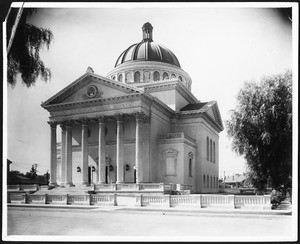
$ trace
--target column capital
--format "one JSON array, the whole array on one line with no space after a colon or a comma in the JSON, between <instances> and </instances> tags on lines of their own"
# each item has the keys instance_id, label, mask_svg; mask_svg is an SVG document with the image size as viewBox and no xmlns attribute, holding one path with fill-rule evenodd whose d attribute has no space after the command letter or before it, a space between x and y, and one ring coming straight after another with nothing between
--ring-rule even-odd
<instances>
[{"instance_id":1,"label":"column capital","mask_svg":"<svg viewBox=\"0 0 300 244\"><path fill-rule=\"evenodd\" d=\"M63 121L63 124L67 127L71 127L74 123L74 121L72 120L65 120L67 121Z\"/></svg>"},{"instance_id":2,"label":"column capital","mask_svg":"<svg viewBox=\"0 0 300 244\"><path fill-rule=\"evenodd\" d=\"M83 126L88 126L89 122L90 124L90 119L86 117L82 117L84 118L80 118L79 121Z\"/></svg>"},{"instance_id":3,"label":"column capital","mask_svg":"<svg viewBox=\"0 0 300 244\"><path fill-rule=\"evenodd\" d=\"M66 125L62 122L59 123L59 124L61 128L62 131L66 131Z\"/></svg>"},{"instance_id":4,"label":"column capital","mask_svg":"<svg viewBox=\"0 0 300 244\"><path fill-rule=\"evenodd\" d=\"M116 118L118 122L122 122L124 117L124 115L122 114L116 114L114 117Z\"/></svg>"},{"instance_id":5,"label":"column capital","mask_svg":"<svg viewBox=\"0 0 300 244\"><path fill-rule=\"evenodd\" d=\"M137 121L138 120L142 120L143 123L148 123L150 120L150 116L149 116L142 112L138 112L134 113L134 115Z\"/></svg>"},{"instance_id":6,"label":"column capital","mask_svg":"<svg viewBox=\"0 0 300 244\"><path fill-rule=\"evenodd\" d=\"M47 122L50 126L52 128L56 128L56 127L58 123L55 121L47 121Z\"/></svg>"},{"instance_id":7,"label":"column capital","mask_svg":"<svg viewBox=\"0 0 300 244\"><path fill-rule=\"evenodd\" d=\"M99 123L105 123L106 118L104 117L106 116L99 116L96 118Z\"/></svg>"}]
</instances>

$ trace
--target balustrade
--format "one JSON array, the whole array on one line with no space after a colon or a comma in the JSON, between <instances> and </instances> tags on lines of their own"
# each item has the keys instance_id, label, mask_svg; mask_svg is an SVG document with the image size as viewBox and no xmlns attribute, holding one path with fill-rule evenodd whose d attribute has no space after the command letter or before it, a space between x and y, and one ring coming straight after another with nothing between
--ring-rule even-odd
<instances>
[{"instance_id":1,"label":"balustrade","mask_svg":"<svg viewBox=\"0 0 300 244\"><path fill-rule=\"evenodd\" d=\"M199 195L171 195L170 198L170 207L185 207L200 208L201 206L201 196Z\"/></svg>"},{"instance_id":2,"label":"balustrade","mask_svg":"<svg viewBox=\"0 0 300 244\"><path fill-rule=\"evenodd\" d=\"M141 198L141 206L145 206L162 207L169 207L170 205L170 196L168 195L155 196L149 195L142 195Z\"/></svg>"},{"instance_id":3,"label":"balustrade","mask_svg":"<svg viewBox=\"0 0 300 244\"><path fill-rule=\"evenodd\" d=\"M115 206L117 205L116 196L115 194L103 195L96 195L92 194L91 197L91 205L106 205Z\"/></svg>"}]
</instances>

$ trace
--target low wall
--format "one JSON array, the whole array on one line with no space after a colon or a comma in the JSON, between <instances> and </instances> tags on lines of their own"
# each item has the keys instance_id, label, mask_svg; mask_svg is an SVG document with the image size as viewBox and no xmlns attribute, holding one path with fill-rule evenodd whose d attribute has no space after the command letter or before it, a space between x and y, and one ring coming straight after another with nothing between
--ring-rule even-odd
<instances>
[{"instance_id":1,"label":"low wall","mask_svg":"<svg viewBox=\"0 0 300 244\"><path fill-rule=\"evenodd\" d=\"M135 195L99 194L95 194L73 195L69 194L65 195L48 195L46 194L36 195L21 193L9 193L7 200L8 203L27 204L44 204L75 205L88 205L133 206L147 207L148 206L154 207L191 208L204 208L237 209L271 209L270 195L256 196L244 196L203 194L181 195L145 195L141 194Z\"/></svg>"},{"instance_id":2,"label":"low wall","mask_svg":"<svg viewBox=\"0 0 300 244\"><path fill-rule=\"evenodd\" d=\"M7 185L7 191L10 192L34 192L38 190L39 186L35 184L31 185Z\"/></svg>"}]
</instances>

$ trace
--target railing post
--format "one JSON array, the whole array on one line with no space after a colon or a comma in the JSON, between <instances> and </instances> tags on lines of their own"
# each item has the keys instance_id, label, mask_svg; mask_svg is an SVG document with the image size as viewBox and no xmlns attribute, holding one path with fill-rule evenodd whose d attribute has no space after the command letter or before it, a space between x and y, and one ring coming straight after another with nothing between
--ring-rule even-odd
<instances>
[{"instance_id":1,"label":"railing post","mask_svg":"<svg viewBox=\"0 0 300 244\"><path fill-rule=\"evenodd\" d=\"M67 194L66 197L66 204L67 206L70 202L69 201L69 194Z\"/></svg>"},{"instance_id":2,"label":"railing post","mask_svg":"<svg viewBox=\"0 0 300 244\"><path fill-rule=\"evenodd\" d=\"M136 202L135 206L141 207L142 205L142 194L141 194L137 196L136 197Z\"/></svg>"},{"instance_id":3,"label":"railing post","mask_svg":"<svg viewBox=\"0 0 300 244\"><path fill-rule=\"evenodd\" d=\"M25 193L25 204L26 204L30 203L28 202L29 198L28 200L28 195L29 194Z\"/></svg>"},{"instance_id":4,"label":"railing post","mask_svg":"<svg viewBox=\"0 0 300 244\"><path fill-rule=\"evenodd\" d=\"M45 204L47 204L48 196L48 194L45 194Z\"/></svg>"},{"instance_id":5,"label":"railing post","mask_svg":"<svg viewBox=\"0 0 300 244\"><path fill-rule=\"evenodd\" d=\"M114 194L114 206L117 206L118 205L117 200L117 194Z\"/></svg>"},{"instance_id":6,"label":"railing post","mask_svg":"<svg viewBox=\"0 0 300 244\"><path fill-rule=\"evenodd\" d=\"M171 207L171 193L168 198L168 207Z\"/></svg>"}]
</instances>

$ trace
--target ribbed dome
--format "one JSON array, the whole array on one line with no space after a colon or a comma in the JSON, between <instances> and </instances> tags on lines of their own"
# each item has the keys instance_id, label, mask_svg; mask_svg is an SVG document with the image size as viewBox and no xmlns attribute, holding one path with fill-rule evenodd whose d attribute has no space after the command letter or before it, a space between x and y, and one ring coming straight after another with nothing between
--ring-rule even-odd
<instances>
[{"instance_id":1,"label":"ribbed dome","mask_svg":"<svg viewBox=\"0 0 300 244\"><path fill-rule=\"evenodd\" d=\"M147 22L142 26L143 34L143 40L140 42L132 45L123 52L119 57L115 65L115 67L125 62L138 60L141 61L150 61L163 62L171 64L180 67L179 61L172 51L165 47L152 41L152 30L153 28L151 24Z\"/></svg>"}]
</instances>

